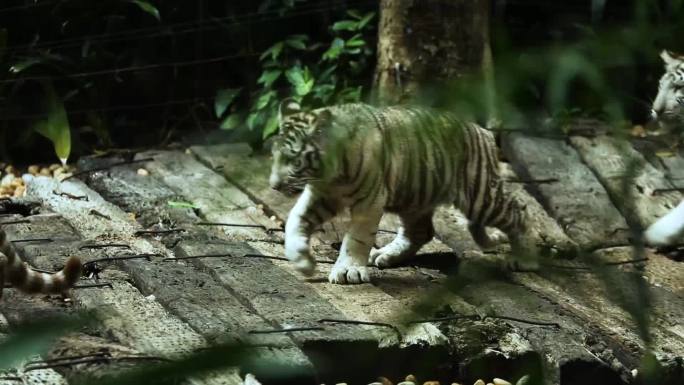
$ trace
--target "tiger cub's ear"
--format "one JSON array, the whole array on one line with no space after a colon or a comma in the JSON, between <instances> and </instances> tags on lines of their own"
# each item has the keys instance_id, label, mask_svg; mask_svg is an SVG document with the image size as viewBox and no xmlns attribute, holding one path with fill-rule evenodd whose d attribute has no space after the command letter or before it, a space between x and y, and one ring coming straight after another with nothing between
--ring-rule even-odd
<instances>
[{"instance_id":1,"label":"tiger cub's ear","mask_svg":"<svg viewBox=\"0 0 684 385\"><path fill-rule=\"evenodd\" d=\"M291 98L286 98L280 103L279 108L279 116L280 118L288 116L302 111L301 106L295 99Z\"/></svg>"},{"instance_id":2,"label":"tiger cub's ear","mask_svg":"<svg viewBox=\"0 0 684 385\"><path fill-rule=\"evenodd\" d=\"M332 113L327 109L321 109L323 110L319 110L316 114L316 126L320 128L321 128L330 124L331 124L333 117L332 118Z\"/></svg>"},{"instance_id":3,"label":"tiger cub's ear","mask_svg":"<svg viewBox=\"0 0 684 385\"><path fill-rule=\"evenodd\" d=\"M666 50L662 50L660 56L661 58L664 62L667 68L668 67L675 66L684 62L684 56L675 53L671 51Z\"/></svg>"}]
</instances>

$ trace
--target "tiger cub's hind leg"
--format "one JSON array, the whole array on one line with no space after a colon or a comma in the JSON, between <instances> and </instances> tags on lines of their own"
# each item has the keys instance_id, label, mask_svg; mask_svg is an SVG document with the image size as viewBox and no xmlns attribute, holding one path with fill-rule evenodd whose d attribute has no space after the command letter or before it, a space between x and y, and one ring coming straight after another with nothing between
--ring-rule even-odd
<instances>
[{"instance_id":1,"label":"tiger cub's hind leg","mask_svg":"<svg viewBox=\"0 0 684 385\"><path fill-rule=\"evenodd\" d=\"M434 237L434 230L432 222L433 210L419 215L413 214L404 214L400 215L402 225L398 228L396 236L392 242L379 249L373 249L370 254L370 263L380 267L388 267L398 264L407 259L413 257L420 248Z\"/></svg>"},{"instance_id":2,"label":"tiger cub's hind leg","mask_svg":"<svg viewBox=\"0 0 684 385\"><path fill-rule=\"evenodd\" d=\"M507 237L504 233L500 232L496 233L494 236L490 236L486 231L484 226L477 223L471 222L468 228L473 238L478 245L485 251L493 249L500 244L506 242Z\"/></svg>"}]
</instances>

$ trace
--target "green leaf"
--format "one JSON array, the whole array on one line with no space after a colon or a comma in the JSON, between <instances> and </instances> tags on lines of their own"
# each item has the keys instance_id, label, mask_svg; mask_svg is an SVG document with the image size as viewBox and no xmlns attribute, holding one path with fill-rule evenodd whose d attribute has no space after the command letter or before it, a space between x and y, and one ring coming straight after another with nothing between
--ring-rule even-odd
<instances>
[{"instance_id":1,"label":"green leaf","mask_svg":"<svg viewBox=\"0 0 684 385\"><path fill-rule=\"evenodd\" d=\"M198 207L194 204L190 202L178 201L168 201L167 203L169 207L174 208L184 208L197 209Z\"/></svg>"},{"instance_id":2,"label":"green leaf","mask_svg":"<svg viewBox=\"0 0 684 385\"><path fill-rule=\"evenodd\" d=\"M272 115L266 123L263 130L262 135L262 139L266 139L274 134L278 131L278 121L277 116L276 114L272 114Z\"/></svg>"},{"instance_id":3,"label":"green leaf","mask_svg":"<svg viewBox=\"0 0 684 385\"><path fill-rule=\"evenodd\" d=\"M304 96L310 93L315 83L314 79L310 79L305 82L305 83L298 87L296 89L297 94L301 96Z\"/></svg>"},{"instance_id":4,"label":"green leaf","mask_svg":"<svg viewBox=\"0 0 684 385\"><path fill-rule=\"evenodd\" d=\"M188 378L194 377L205 378L207 374L215 376L216 372L224 371L229 368L252 367L268 371L268 375L283 382L296 383L295 379L303 377L305 373L302 369L285 365L279 360L258 357L258 352L255 348L246 344L235 343L231 344L213 345L209 347L173 360L169 362L163 361L158 363L150 362L143 365L137 365L134 369L123 371L117 371L111 375L105 375L97 379L97 385L135 385L172 384L194 382ZM80 383L93 383L93 381L81 381Z\"/></svg>"},{"instance_id":5,"label":"green leaf","mask_svg":"<svg viewBox=\"0 0 684 385\"><path fill-rule=\"evenodd\" d=\"M347 11L347 14L352 17L358 20L361 20L363 17L359 11L354 9L352 9Z\"/></svg>"},{"instance_id":6,"label":"green leaf","mask_svg":"<svg viewBox=\"0 0 684 385\"><path fill-rule=\"evenodd\" d=\"M592 0L591 2L591 6L592 22L596 22L600 21L603 15L605 10L606 0Z\"/></svg>"},{"instance_id":7,"label":"green leaf","mask_svg":"<svg viewBox=\"0 0 684 385\"><path fill-rule=\"evenodd\" d=\"M257 126L263 121L263 114L259 112L253 112L248 115L246 122L249 129L252 130Z\"/></svg>"},{"instance_id":8,"label":"green leaf","mask_svg":"<svg viewBox=\"0 0 684 385\"><path fill-rule=\"evenodd\" d=\"M36 355L45 353L54 343L57 338L71 331L77 330L92 320L85 315L80 315L76 317L71 316L67 318L63 317L47 319L36 322L32 322L21 325L6 339L0 343L0 372L11 368L30 357Z\"/></svg>"},{"instance_id":9,"label":"green leaf","mask_svg":"<svg viewBox=\"0 0 684 385\"><path fill-rule=\"evenodd\" d=\"M14 73L12 74L17 74L31 67L36 64L42 63L44 60L40 57L31 57L18 62L14 64L9 68L9 72Z\"/></svg>"},{"instance_id":10,"label":"green leaf","mask_svg":"<svg viewBox=\"0 0 684 385\"><path fill-rule=\"evenodd\" d=\"M324 104L328 104L328 103L333 95L335 90L335 86L331 84L325 84L314 87L313 94L316 98L320 100Z\"/></svg>"},{"instance_id":11,"label":"green leaf","mask_svg":"<svg viewBox=\"0 0 684 385\"><path fill-rule=\"evenodd\" d=\"M661 384L665 382L665 371L662 365L657 358L651 351L645 353L642 357L638 370L639 376L642 378L641 383L651 385Z\"/></svg>"},{"instance_id":12,"label":"green leaf","mask_svg":"<svg viewBox=\"0 0 684 385\"><path fill-rule=\"evenodd\" d=\"M296 87L299 84L303 83L304 81L301 67L297 66L296 66L289 68L285 73L286 77L290 83L292 85Z\"/></svg>"},{"instance_id":13,"label":"green leaf","mask_svg":"<svg viewBox=\"0 0 684 385\"><path fill-rule=\"evenodd\" d=\"M284 42L277 42L266 50L267 51L264 51L260 57L260 60L263 60L270 55L272 60L277 60L284 47Z\"/></svg>"},{"instance_id":14,"label":"green leaf","mask_svg":"<svg viewBox=\"0 0 684 385\"><path fill-rule=\"evenodd\" d=\"M364 46L366 43L363 39L361 34L356 34L348 40L346 41L345 45L348 47L357 47Z\"/></svg>"},{"instance_id":15,"label":"green leaf","mask_svg":"<svg viewBox=\"0 0 684 385\"><path fill-rule=\"evenodd\" d=\"M304 35L290 35L285 41L286 44L291 47L297 49L301 50L305 50L306 46L305 41L309 40L308 39L308 36Z\"/></svg>"},{"instance_id":16,"label":"green leaf","mask_svg":"<svg viewBox=\"0 0 684 385\"><path fill-rule=\"evenodd\" d=\"M161 19L160 14L157 8L149 2L145 0L131 0L130 2L137 5L140 9L156 18L159 22Z\"/></svg>"},{"instance_id":17,"label":"green leaf","mask_svg":"<svg viewBox=\"0 0 684 385\"><path fill-rule=\"evenodd\" d=\"M218 90L214 102L214 109L216 116L220 118L225 112L230 105L234 100L236 96L241 92L241 88L230 88L226 89Z\"/></svg>"},{"instance_id":18,"label":"green leaf","mask_svg":"<svg viewBox=\"0 0 684 385\"><path fill-rule=\"evenodd\" d=\"M329 49L322 56L324 60L333 60L337 59L342 52L345 44L344 40L338 37L333 40Z\"/></svg>"},{"instance_id":19,"label":"green leaf","mask_svg":"<svg viewBox=\"0 0 684 385\"><path fill-rule=\"evenodd\" d=\"M231 114L223 120L220 126L221 129L226 130L231 130L239 126L242 121L242 117L238 114Z\"/></svg>"},{"instance_id":20,"label":"green leaf","mask_svg":"<svg viewBox=\"0 0 684 385\"><path fill-rule=\"evenodd\" d=\"M342 90L337 96L336 101L337 103L350 102L356 102L360 100L362 91L362 85L357 87L349 87Z\"/></svg>"},{"instance_id":21,"label":"green leaf","mask_svg":"<svg viewBox=\"0 0 684 385\"><path fill-rule=\"evenodd\" d=\"M358 28L360 30L364 28L374 17L375 16L375 12L369 12L359 21Z\"/></svg>"},{"instance_id":22,"label":"green leaf","mask_svg":"<svg viewBox=\"0 0 684 385\"><path fill-rule=\"evenodd\" d=\"M305 50L306 48L306 46L304 42L297 40L286 40L285 43L289 46L293 48L301 50Z\"/></svg>"},{"instance_id":23,"label":"green leaf","mask_svg":"<svg viewBox=\"0 0 684 385\"><path fill-rule=\"evenodd\" d=\"M256 108L257 110L261 110L265 108L269 103L274 96L276 96L276 92L274 91L270 91L261 95L258 99L256 103Z\"/></svg>"},{"instance_id":24,"label":"green leaf","mask_svg":"<svg viewBox=\"0 0 684 385\"><path fill-rule=\"evenodd\" d=\"M66 112L61 99L57 95L51 83L44 81L43 86L45 93L45 111L48 117L38 120L34 125L34 130L52 141L57 156L64 165L70 155L71 145L71 131Z\"/></svg>"},{"instance_id":25,"label":"green leaf","mask_svg":"<svg viewBox=\"0 0 684 385\"><path fill-rule=\"evenodd\" d=\"M328 80L337 68L337 65L333 65L323 71L318 77L318 83L322 83L328 81Z\"/></svg>"},{"instance_id":26,"label":"green leaf","mask_svg":"<svg viewBox=\"0 0 684 385\"><path fill-rule=\"evenodd\" d=\"M333 24L332 29L335 31L344 31L342 30L350 31L354 31L358 30L359 22L352 20L343 20L337 22Z\"/></svg>"},{"instance_id":27,"label":"green leaf","mask_svg":"<svg viewBox=\"0 0 684 385\"><path fill-rule=\"evenodd\" d=\"M282 75L283 71L279 69L275 69L277 70L264 70L261 75L257 81L257 83L262 84L267 88L270 88L275 81Z\"/></svg>"},{"instance_id":28,"label":"green leaf","mask_svg":"<svg viewBox=\"0 0 684 385\"><path fill-rule=\"evenodd\" d=\"M315 82L311 75L311 74L307 67L302 70L301 67L296 66L291 68L286 71L286 76L291 84L294 86L296 95L299 96L304 96L310 93L313 87Z\"/></svg>"}]
</instances>

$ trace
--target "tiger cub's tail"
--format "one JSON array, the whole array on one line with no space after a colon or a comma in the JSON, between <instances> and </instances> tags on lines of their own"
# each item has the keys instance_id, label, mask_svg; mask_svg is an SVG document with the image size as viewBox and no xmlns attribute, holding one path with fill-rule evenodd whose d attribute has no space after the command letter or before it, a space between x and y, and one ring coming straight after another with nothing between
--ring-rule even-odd
<instances>
[{"instance_id":1,"label":"tiger cub's tail","mask_svg":"<svg viewBox=\"0 0 684 385\"><path fill-rule=\"evenodd\" d=\"M11 244L7 239L5 232L0 229L0 297L2 296L2 292L5 282L9 283L13 287L21 291L28 293L61 294L65 294L78 280L81 274L82 264L78 258L74 257L70 257L62 270L54 274L41 273L33 270L19 258Z\"/></svg>"}]
</instances>

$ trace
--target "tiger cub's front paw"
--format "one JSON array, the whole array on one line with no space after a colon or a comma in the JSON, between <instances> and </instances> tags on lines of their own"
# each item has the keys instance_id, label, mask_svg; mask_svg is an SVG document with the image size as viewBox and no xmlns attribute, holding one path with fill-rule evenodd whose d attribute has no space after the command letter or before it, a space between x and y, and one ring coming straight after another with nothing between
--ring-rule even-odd
<instances>
[{"instance_id":1,"label":"tiger cub's front paw","mask_svg":"<svg viewBox=\"0 0 684 385\"><path fill-rule=\"evenodd\" d=\"M336 284L356 284L367 283L371 281L369 269L365 266L359 265L350 260L340 262L338 258L338 262L333 267L329 275L329 282Z\"/></svg>"},{"instance_id":2,"label":"tiger cub's front paw","mask_svg":"<svg viewBox=\"0 0 684 385\"><path fill-rule=\"evenodd\" d=\"M309 250L309 246L306 238L302 237L292 237L286 238L285 245L285 254L286 258L295 264L295 269L302 273L303 275L308 276L312 275L315 269L316 264L315 261L311 255Z\"/></svg>"}]
</instances>

